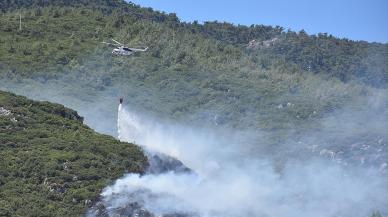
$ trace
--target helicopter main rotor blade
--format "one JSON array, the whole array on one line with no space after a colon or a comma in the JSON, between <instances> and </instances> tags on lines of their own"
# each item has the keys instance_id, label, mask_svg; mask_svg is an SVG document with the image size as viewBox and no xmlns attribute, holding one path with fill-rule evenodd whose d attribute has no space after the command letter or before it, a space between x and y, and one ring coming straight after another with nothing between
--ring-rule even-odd
<instances>
[{"instance_id":1,"label":"helicopter main rotor blade","mask_svg":"<svg viewBox=\"0 0 388 217\"><path fill-rule=\"evenodd\" d=\"M143 49L133 48L128 48L131 49L133 51L139 51L144 52L148 50L148 47L147 47Z\"/></svg>"},{"instance_id":2,"label":"helicopter main rotor blade","mask_svg":"<svg viewBox=\"0 0 388 217\"><path fill-rule=\"evenodd\" d=\"M101 42L101 43L114 46L118 46L116 44L105 42Z\"/></svg>"},{"instance_id":3,"label":"helicopter main rotor blade","mask_svg":"<svg viewBox=\"0 0 388 217\"><path fill-rule=\"evenodd\" d=\"M113 39L110 39L113 41L118 44L122 46L125 46L123 44Z\"/></svg>"}]
</instances>

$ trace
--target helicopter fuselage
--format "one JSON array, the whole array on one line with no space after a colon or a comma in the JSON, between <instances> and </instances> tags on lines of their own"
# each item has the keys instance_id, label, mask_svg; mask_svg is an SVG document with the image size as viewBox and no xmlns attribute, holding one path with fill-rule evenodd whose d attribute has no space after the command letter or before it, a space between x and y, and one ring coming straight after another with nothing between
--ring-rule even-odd
<instances>
[{"instance_id":1,"label":"helicopter fuselage","mask_svg":"<svg viewBox=\"0 0 388 217\"><path fill-rule=\"evenodd\" d=\"M127 56L133 54L133 52L128 47L120 46L120 47L113 49L112 54L119 55L123 55Z\"/></svg>"},{"instance_id":2,"label":"helicopter fuselage","mask_svg":"<svg viewBox=\"0 0 388 217\"><path fill-rule=\"evenodd\" d=\"M112 50L112 54L117 55L121 55L128 56L136 52L144 52L148 50L148 47L142 48L130 48L119 42L113 39L110 39L115 43L106 42L102 42L100 43L106 44L111 46L115 46L117 47Z\"/></svg>"}]
</instances>

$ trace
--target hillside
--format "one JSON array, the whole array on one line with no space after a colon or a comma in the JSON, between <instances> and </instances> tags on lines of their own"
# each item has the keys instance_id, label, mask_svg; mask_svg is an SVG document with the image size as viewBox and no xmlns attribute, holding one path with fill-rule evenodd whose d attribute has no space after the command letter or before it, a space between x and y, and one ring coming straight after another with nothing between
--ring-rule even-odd
<instances>
[{"instance_id":1,"label":"hillside","mask_svg":"<svg viewBox=\"0 0 388 217\"><path fill-rule=\"evenodd\" d=\"M245 26L236 26L228 23L206 22L204 24L180 22L178 17L174 14L166 14L154 11L149 8L143 8L120 0L80 1L37 1L5 1L1 7L3 12L1 21L3 33L1 37L5 53L1 53L5 66L13 65L11 59L16 58L26 63L34 63L42 68L31 67L22 71L31 73L53 65L65 70L67 66L72 66L82 57L93 54L101 56L102 46L97 46L100 41L113 37L134 45L145 44L153 48L150 55L143 58L150 62L154 70L163 67L173 70L190 68L212 70L216 70L226 63L232 63L236 67L240 67L249 63L252 67L271 68L275 63L270 59L277 59L276 64L279 68L279 60L287 64L295 65L293 71L298 70L310 71L317 73L328 74L345 81L357 78L366 83L379 86L387 83L387 72L388 45L384 44L351 41L346 39L338 39L326 33L311 36L304 32L285 31L282 27L275 27L259 25ZM22 30L18 29L19 13L23 18ZM258 49L244 49L248 48L263 48L256 52L251 52ZM163 59L162 66L157 59ZM273 39L275 43L266 43ZM231 67L227 65L224 69Z\"/></svg>"},{"instance_id":2,"label":"hillside","mask_svg":"<svg viewBox=\"0 0 388 217\"><path fill-rule=\"evenodd\" d=\"M365 179L386 179L388 172L388 52L388 44L374 43L337 38L327 33L310 35L304 31L297 32L279 27L260 25L244 26L214 21L189 23L180 21L176 14L167 14L120 0L6 0L0 2L0 89L29 97L34 100L41 100L59 103L37 102L5 92L0 92L0 160L0 194L0 215L39 216L80 216L102 189L126 172L142 173L147 161L137 146L116 141L113 137L101 135L96 132L117 136L117 99L123 97L126 111L149 122L151 129L168 129L169 124L177 135L175 126L187 129L194 143L186 143L188 138L180 138L179 145L186 147L179 153L197 157L190 148L196 146L196 129L202 129L212 135L198 141L208 150L198 161L211 164L213 154L224 153L236 138L235 156L226 159L227 163L246 159L269 160L276 171L275 177L286 175L288 163L308 166L316 160L325 162L323 168L309 171L314 179L325 169L334 165L344 170L338 180L359 169L375 171L376 176L365 175ZM112 38L134 47L149 46L149 51L127 57L111 55L112 48L100 43ZM330 186L338 182L327 178L320 179L313 189L321 190L321 184L328 185L330 190L323 188L324 193L339 193L338 197L350 195ZM263 178L237 165L241 175L253 175L253 182ZM168 137L167 130L157 134L159 141L165 148L161 138ZM207 145L208 140L217 140L221 147L214 150L211 142ZM319 202L333 202L318 194ZM153 131L144 128L148 136L153 136ZM23 23L19 29L19 15ZM385 192L376 191L377 197ZM217 135L224 138L208 138ZM305 182L303 174L300 183Z\"/></svg>"},{"instance_id":3,"label":"hillside","mask_svg":"<svg viewBox=\"0 0 388 217\"><path fill-rule=\"evenodd\" d=\"M96 199L103 187L111 183L126 172L142 173L147 161L139 148L131 144L120 142L109 136L102 135L97 133L82 123L84 119L75 112L61 105L44 102L36 102L20 96L0 91L0 216L81 216L89 205Z\"/></svg>"},{"instance_id":4,"label":"hillside","mask_svg":"<svg viewBox=\"0 0 388 217\"><path fill-rule=\"evenodd\" d=\"M41 100L48 100L64 104L79 111L95 130L115 135L116 117L114 112L117 98L122 97L132 110L162 119L181 121L192 125L244 129L272 133L274 143L280 143L293 133L295 141L301 133L321 130L326 119L338 112L367 112L375 103L380 104L374 118L383 117L386 109L384 102L388 99L388 45L336 38L328 34L308 35L305 31L295 32L278 27L258 25L244 26L218 22L192 23L181 22L175 14L166 14L119 0L100 0L90 1L72 0L40 1L36 0L22 1L3 1L0 23L0 60L0 88ZM128 57L112 56L111 49L99 42L115 38L132 46L148 45L150 51ZM19 14L22 14L22 29L19 31Z\"/></svg>"},{"instance_id":5,"label":"hillside","mask_svg":"<svg viewBox=\"0 0 388 217\"><path fill-rule=\"evenodd\" d=\"M86 107L82 101L95 102L102 98L110 105L114 104L109 99L124 96L131 99L131 104L135 109L146 110L158 116L166 116L181 120L199 121L215 125L232 125L236 127L252 127L265 129L292 128L300 125L313 116L320 117L336 108L341 108L358 98L370 95L376 88L385 89L388 79L388 45L339 39L326 34L311 36L303 32L286 31L282 28L259 25L249 26L236 26L228 23L208 22L201 24L180 22L176 14L166 14L120 1L5 1L1 18L0 80L2 88L27 95L36 92L42 98L40 86L54 86L53 91L63 90L63 95L82 100L70 105L78 109ZM148 52L129 57L118 57L110 55L111 48L99 43L114 38L134 46L146 45L151 48ZM273 108L291 103L297 106L280 113ZM22 86L32 88L23 91L13 86ZM22 29L19 31L19 17L22 13ZM106 113L113 108L105 105L103 109ZM111 118L109 123L114 124ZM65 101L58 102L70 104Z\"/></svg>"}]
</instances>

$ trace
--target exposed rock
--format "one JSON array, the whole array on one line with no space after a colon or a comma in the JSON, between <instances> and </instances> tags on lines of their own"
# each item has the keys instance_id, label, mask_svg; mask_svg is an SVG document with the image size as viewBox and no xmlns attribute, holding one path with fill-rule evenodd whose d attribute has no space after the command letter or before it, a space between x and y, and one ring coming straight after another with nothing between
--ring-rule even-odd
<instances>
[{"instance_id":1,"label":"exposed rock","mask_svg":"<svg viewBox=\"0 0 388 217\"><path fill-rule=\"evenodd\" d=\"M8 116L12 115L12 112L11 111L4 108L5 107L0 107L0 116Z\"/></svg>"},{"instance_id":2,"label":"exposed rock","mask_svg":"<svg viewBox=\"0 0 388 217\"><path fill-rule=\"evenodd\" d=\"M330 159L334 159L335 155L335 152L331 150L323 149L322 149L319 154L322 156L332 158Z\"/></svg>"},{"instance_id":3,"label":"exposed rock","mask_svg":"<svg viewBox=\"0 0 388 217\"><path fill-rule=\"evenodd\" d=\"M169 171L173 171L176 173L181 173L190 172L191 170L185 166L182 162L172 157L159 153L156 154L152 153L148 153L148 160L150 165L149 166L147 170L148 173L153 174L157 174L164 173Z\"/></svg>"},{"instance_id":4,"label":"exposed rock","mask_svg":"<svg viewBox=\"0 0 388 217\"><path fill-rule=\"evenodd\" d=\"M311 144L304 144L300 143L299 145L303 145L306 149L312 153L315 153L321 157L331 160L331 161L343 166L361 166L367 168L372 168L378 171L382 174L387 174L388 165L386 161L387 158L386 149L387 148L383 141L383 138L366 137L365 139L350 143L346 144L339 145L334 143L321 143L318 150L318 146Z\"/></svg>"},{"instance_id":5,"label":"exposed rock","mask_svg":"<svg viewBox=\"0 0 388 217\"><path fill-rule=\"evenodd\" d=\"M317 151L318 145L314 144L312 145L307 146L307 150L308 149L313 153L315 153L316 149Z\"/></svg>"},{"instance_id":6,"label":"exposed rock","mask_svg":"<svg viewBox=\"0 0 388 217\"><path fill-rule=\"evenodd\" d=\"M63 169L66 171L68 171L70 167L70 163L66 161L66 162L63 163Z\"/></svg>"},{"instance_id":7,"label":"exposed rock","mask_svg":"<svg viewBox=\"0 0 388 217\"><path fill-rule=\"evenodd\" d=\"M248 43L247 48L250 49L267 48L273 46L281 40L277 37L267 40L261 41L256 40L252 40Z\"/></svg>"},{"instance_id":8,"label":"exposed rock","mask_svg":"<svg viewBox=\"0 0 388 217\"><path fill-rule=\"evenodd\" d=\"M110 216L125 217L129 216L134 217L157 217L146 209L144 207L144 201L139 200L139 198L148 198L159 197L148 190L143 189L139 189L133 193L125 196L128 197L127 203L123 205L118 208L110 208L109 205L104 203L104 201L100 197L88 211L87 214L88 217L106 217ZM152 174L159 174L168 172L172 171L176 173L188 173L193 172L183 164L183 163L176 159L166 155L159 153L147 153L149 164L148 168L145 173ZM193 217L197 216L196 214L178 213L167 213L160 216L161 217ZM124 195L118 194L112 196L115 197L121 197ZM135 202L132 198L138 198Z\"/></svg>"},{"instance_id":9,"label":"exposed rock","mask_svg":"<svg viewBox=\"0 0 388 217\"><path fill-rule=\"evenodd\" d=\"M85 206L89 206L92 202L92 201L88 199L86 200L85 200L84 204Z\"/></svg>"},{"instance_id":10,"label":"exposed rock","mask_svg":"<svg viewBox=\"0 0 388 217\"><path fill-rule=\"evenodd\" d=\"M43 185L47 186L49 184L48 181L47 176L44 180Z\"/></svg>"}]
</instances>

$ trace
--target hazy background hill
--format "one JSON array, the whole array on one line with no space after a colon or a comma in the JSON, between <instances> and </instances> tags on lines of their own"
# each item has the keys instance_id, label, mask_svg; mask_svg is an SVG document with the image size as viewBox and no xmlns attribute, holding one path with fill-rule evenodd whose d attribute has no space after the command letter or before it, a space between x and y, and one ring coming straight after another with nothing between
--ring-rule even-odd
<instances>
[{"instance_id":1,"label":"hazy background hill","mask_svg":"<svg viewBox=\"0 0 388 217\"><path fill-rule=\"evenodd\" d=\"M377 119L385 120L388 76L388 45L336 38L328 34L308 35L305 31L295 32L278 27L258 25L238 26L227 23L209 22L202 24L180 22L176 14L167 14L121 1L3 1L1 7L0 32L0 79L1 88L40 99L63 103L80 111L90 125L99 131L115 135L117 98L123 96L132 110L162 119L181 121L194 125L246 129L272 133L272 144L279 144L292 137L298 143L300 133L314 133L323 129L344 129L342 117L347 116L354 117L350 120L360 130L364 129L364 134L355 135L352 127L345 131L346 136L338 135L342 142L340 146L348 147L354 137L377 141L381 141L379 136L360 136L371 134L357 118L369 117L366 121ZM150 46L149 51L129 57L111 56L111 48L99 43L112 38L133 46ZM329 123L330 128L325 128L327 120L337 113L345 114ZM19 30L19 18L22 14L22 28ZM323 133L320 138L328 138Z\"/></svg>"}]
</instances>

